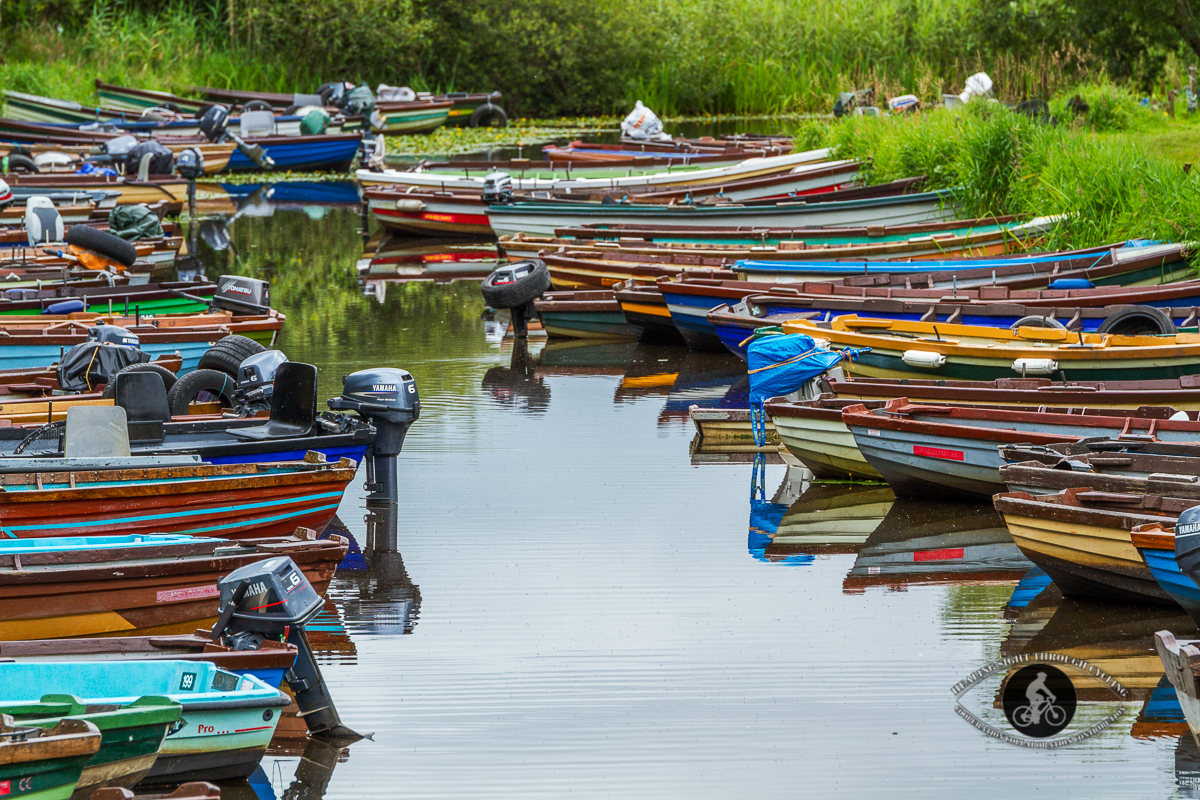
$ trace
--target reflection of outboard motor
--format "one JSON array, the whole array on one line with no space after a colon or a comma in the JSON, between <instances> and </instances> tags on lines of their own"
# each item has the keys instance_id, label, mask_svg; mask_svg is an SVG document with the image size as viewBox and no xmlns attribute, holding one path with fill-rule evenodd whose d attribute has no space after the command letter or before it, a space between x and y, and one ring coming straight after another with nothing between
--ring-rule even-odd
<instances>
[{"instance_id":1,"label":"reflection of outboard motor","mask_svg":"<svg viewBox=\"0 0 1200 800\"><path fill-rule=\"evenodd\" d=\"M235 403L240 416L253 416L261 411L269 411L274 387L274 379L279 366L287 361L287 357L279 350L267 350L248 357L241 362L237 374L237 387L234 394Z\"/></svg>"},{"instance_id":2,"label":"reflection of outboard motor","mask_svg":"<svg viewBox=\"0 0 1200 800\"><path fill-rule=\"evenodd\" d=\"M267 314L270 310L270 290L268 282L252 278L232 275L222 275L218 280L218 287L213 300L213 306L239 314L260 315Z\"/></svg>"},{"instance_id":3,"label":"reflection of outboard motor","mask_svg":"<svg viewBox=\"0 0 1200 800\"><path fill-rule=\"evenodd\" d=\"M56 378L62 391L91 392L97 385L110 383L113 376L120 370L130 365L151 361L151 355L139 349L139 338L125 329L115 325L99 325L89 329L87 341L74 346L63 355L56 369Z\"/></svg>"},{"instance_id":4,"label":"reflection of outboard motor","mask_svg":"<svg viewBox=\"0 0 1200 800\"><path fill-rule=\"evenodd\" d=\"M400 453L407 430L419 418L420 404L415 381L408 371L390 368L375 368L356 372L343 378L343 392L340 397L329 399L328 404L331 410L354 411L367 420L376 428L376 436L367 453L367 474L368 502L397 502L398 492L396 456Z\"/></svg>"},{"instance_id":5,"label":"reflection of outboard motor","mask_svg":"<svg viewBox=\"0 0 1200 800\"><path fill-rule=\"evenodd\" d=\"M258 167L265 170L271 170L274 166L274 162L259 145L249 145L239 137L228 130L229 114L228 109L224 106L218 104L209 107L201 117L199 124L200 131L209 141L215 144L227 139L232 140L242 154Z\"/></svg>"},{"instance_id":6,"label":"reflection of outboard motor","mask_svg":"<svg viewBox=\"0 0 1200 800\"><path fill-rule=\"evenodd\" d=\"M219 582L220 614L212 630L212 638L237 651L256 650L267 637L281 637L298 648L297 660L285 676L310 733L340 738L363 738L358 734L342 725L318 666L304 628L321 610L325 602L290 558L281 556L250 564L233 571Z\"/></svg>"}]
</instances>

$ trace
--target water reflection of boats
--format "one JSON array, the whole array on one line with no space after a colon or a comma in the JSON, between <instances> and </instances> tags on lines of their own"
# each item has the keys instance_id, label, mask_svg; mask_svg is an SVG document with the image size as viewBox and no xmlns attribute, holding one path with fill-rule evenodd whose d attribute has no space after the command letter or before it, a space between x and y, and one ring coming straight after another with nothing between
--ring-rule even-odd
<instances>
[{"instance_id":1,"label":"water reflection of boats","mask_svg":"<svg viewBox=\"0 0 1200 800\"><path fill-rule=\"evenodd\" d=\"M499 264L499 255L495 245L491 241L470 238L418 239L398 237L377 233L369 238L364 247L364 254L357 264L360 281L379 302L384 302L388 282L426 281L443 282L457 280L482 280Z\"/></svg>"},{"instance_id":2,"label":"water reflection of boats","mask_svg":"<svg viewBox=\"0 0 1200 800\"><path fill-rule=\"evenodd\" d=\"M687 353L684 348L668 345L649 344L639 343L633 351L614 396L615 403L651 396L668 396L676 380Z\"/></svg>"},{"instance_id":3,"label":"water reflection of boats","mask_svg":"<svg viewBox=\"0 0 1200 800\"><path fill-rule=\"evenodd\" d=\"M1016 618L1028 605L1031 601L1052 584L1051 578L1040 568L1034 567L1024 574L1014 588L1009 600L1004 609L1004 617L1010 619Z\"/></svg>"},{"instance_id":4,"label":"water reflection of boats","mask_svg":"<svg viewBox=\"0 0 1200 800\"><path fill-rule=\"evenodd\" d=\"M752 481L747 547L751 556L759 560L792 563L810 563L814 558L806 553L784 553L770 559L766 555L777 532L779 524L789 508L803 492L806 485L804 471L788 468L783 480L770 500L765 499L765 477L764 460L760 459L755 464Z\"/></svg>"},{"instance_id":5,"label":"water reflection of boats","mask_svg":"<svg viewBox=\"0 0 1200 800\"><path fill-rule=\"evenodd\" d=\"M299 757L292 780L278 795L262 764L245 782L226 783L221 786L221 800L306 800L320 800L324 797L336 765L349 760L349 749L334 743L317 739L309 739L296 748L285 752L277 752L274 748L274 740L267 755L279 757Z\"/></svg>"},{"instance_id":6,"label":"water reflection of boats","mask_svg":"<svg viewBox=\"0 0 1200 800\"><path fill-rule=\"evenodd\" d=\"M1195 799L1200 797L1200 743L1194 735L1182 735L1179 739L1175 749L1175 767L1176 787L1179 797Z\"/></svg>"},{"instance_id":7,"label":"water reflection of boats","mask_svg":"<svg viewBox=\"0 0 1200 800\"><path fill-rule=\"evenodd\" d=\"M390 505L368 508L365 546L361 551L363 569L348 570L344 575L340 572L336 584L331 586L330 593L342 610L345 626L356 635L399 635L412 633L418 619L421 599L419 587L412 582L398 548L398 510Z\"/></svg>"},{"instance_id":8,"label":"water reflection of boats","mask_svg":"<svg viewBox=\"0 0 1200 800\"><path fill-rule=\"evenodd\" d=\"M899 586L938 583L956 583L977 584L1016 581L1033 566L1018 550L999 515L990 506L968 503L946 503L913 499L898 499L863 545L853 567L843 582L843 592L859 593L872 586Z\"/></svg>"},{"instance_id":9,"label":"water reflection of boats","mask_svg":"<svg viewBox=\"0 0 1200 800\"><path fill-rule=\"evenodd\" d=\"M1177 696L1175 689L1164 675L1146 698L1132 726L1131 735L1140 739L1174 737L1189 733L1189 729Z\"/></svg>"},{"instance_id":10,"label":"water reflection of boats","mask_svg":"<svg viewBox=\"0 0 1200 800\"><path fill-rule=\"evenodd\" d=\"M813 483L794 501L783 516L767 550L767 554L800 551L815 554L842 554L857 553L888 514L895 501L895 496L887 485L845 485Z\"/></svg>"},{"instance_id":11,"label":"water reflection of boats","mask_svg":"<svg viewBox=\"0 0 1200 800\"><path fill-rule=\"evenodd\" d=\"M1164 668L1155 648L1154 633L1163 629L1179 631L1190 638L1196 637L1196 626L1181 609L1166 606L1098 603L1063 597L1056 586L1051 585L1030 601L1025 610L1020 613L1000 647L1000 657L1034 653L1055 653L1089 662L1115 678L1132 693L1132 700L1140 703L1150 696L1164 674ZM1098 679L1074 679L1080 699L1084 701L1108 701L1114 699L1111 690Z\"/></svg>"},{"instance_id":12,"label":"water reflection of boats","mask_svg":"<svg viewBox=\"0 0 1200 800\"><path fill-rule=\"evenodd\" d=\"M659 426L673 422L690 422L689 410L693 406L704 408L748 408L749 383L745 365L730 354L689 350L680 364L677 377L672 386L663 409L659 416Z\"/></svg>"},{"instance_id":13,"label":"water reflection of boats","mask_svg":"<svg viewBox=\"0 0 1200 800\"><path fill-rule=\"evenodd\" d=\"M522 340L514 342L509 367L498 366L488 369L481 381L481 388L492 397L497 404L516 410L542 414L548 409L551 389L538 369L537 362L530 353L526 342ZM545 349L541 356L545 359Z\"/></svg>"},{"instance_id":14,"label":"water reflection of boats","mask_svg":"<svg viewBox=\"0 0 1200 800\"><path fill-rule=\"evenodd\" d=\"M542 349L537 365L536 374L539 378L552 376L575 375L600 376L623 376L638 350L637 342L596 342L589 340L556 340L548 342Z\"/></svg>"}]
</instances>

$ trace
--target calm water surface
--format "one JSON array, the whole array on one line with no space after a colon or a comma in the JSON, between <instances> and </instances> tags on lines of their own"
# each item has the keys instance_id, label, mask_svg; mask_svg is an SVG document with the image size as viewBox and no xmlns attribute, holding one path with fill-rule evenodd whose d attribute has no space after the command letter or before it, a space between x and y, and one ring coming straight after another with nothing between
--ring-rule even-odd
<instances>
[{"instance_id":1,"label":"calm water surface","mask_svg":"<svg viewBox=\"0 0 1200 800\"><path fill-rule=\"evenodd\" d=\"M928 506L894 499L885 487L812 486L778 462L758 473L739 456L691 452L687 405L736 399L741 368L729 359L633 345L535 344L527 355L502 342L473 283L389 282L383 301L363 295L354 266L364 251L358 210L281 202L231 224L232 251L200 250L214 274L232 270L271 278L276 305L289 315L279 348L320 368L322 394L333 397L345 372L380 364L412 370L424 405L400 458L401 496L395 515L367 517L361 480L351 487L339 512L340 526L356 540L313 636L344 722L375 737L343 751L281 739L253 787L230 787L244 796L329 798L618 796L625 797L962 796L1129 797L1194 796L1200 757L1167 690L1148 636L1162 627L1190 631L1187 617L1159 609L1103 608L1064 601L1033 574L987 506ZM1135 691L1118 723L1094 739L1054 752L1027 751L983 736L955 714L950 686L997 657L1045 650L1074 654L1099 664ZM994 719L994 686L983 686L976 712Z\"/></svg>"}]
</instances>

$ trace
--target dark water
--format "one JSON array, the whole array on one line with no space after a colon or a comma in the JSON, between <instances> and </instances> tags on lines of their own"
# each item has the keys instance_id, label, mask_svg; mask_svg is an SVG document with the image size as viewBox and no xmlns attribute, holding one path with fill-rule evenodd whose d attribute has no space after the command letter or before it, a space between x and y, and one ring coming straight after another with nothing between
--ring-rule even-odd
<instances>
[{"instance_id":1,"label":"dark water","mask_svg":"<svg viewBox=\"0 0 1200 800\"><path fill-rule=\"evenodd\" d=\"M269 215L242 216L228 230L237 254L200 249L214 273L232 270L270 277L276 303L289 317L279 346L292 358L318 364L323 394L333 396L344 373L376 364L409 368L419 383L424 409L400 456L401 498L394 518L367 518L360 481L348 493L338 518L359 547L334 580L327 609L313 637L345 723L375 737L339 751L282 740L264 762L258 796L326 798L619 796L624 797L966 796L1125 797L1194 796L1200 753L1182 729L1148 638L1157 629L1190 630L1187 619L1168 610L1095 607L1064 601L1032 573L989 508L896 502L886 487L810 485L776 458L757 472L744 456L690 450L689 404L719 405L740 393L737 362L668 348L554 343L515 353L486 319L476 284L390 281L383 299L365 296L354 266L364 252L359 215L353 208L279 207ZM1035 651L1071 652L1096 662L1135 690L1119 721L1094 739L1051 753L1014 747L981 735L955 714L950 686L997 657ZM978 714L994 716L993 685L981 687Z\"/></svg>"}]
</instances>

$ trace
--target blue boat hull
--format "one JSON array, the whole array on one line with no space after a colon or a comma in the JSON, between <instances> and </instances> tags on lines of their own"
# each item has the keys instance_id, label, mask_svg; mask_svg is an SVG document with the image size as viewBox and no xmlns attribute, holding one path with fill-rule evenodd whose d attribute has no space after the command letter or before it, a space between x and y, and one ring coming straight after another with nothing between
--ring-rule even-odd
<instances>
[{"instance_id":1,"label":"blue boat hull","mask_svg":"<svg viewBox=\"0 0 1200 800\"><path fill-rule=\"evenodd\" d=\"M343 171L348 169L358 151L361 140L356 136L314 138L292 137L284 141L277 141L263 148L268 156L275 161L275 171L292 170L334 170ZM234 150L225 172L253 171L260 172L260 168L239 151Z\"/></svg>"},{"instance_id":2,"label":"blue boat hull","mask_svg":"<svg viewBox=\"0 0 1200 800\"><path fill-rule=\"evenodd\" d=\"M1189 577L1180 570L1173 550L1142 548L1141 552L1146 563L1159 586L1173 599L1186 610L1193 620L1200 621L1200 587Z\"/></svg>"}]
</instances>

